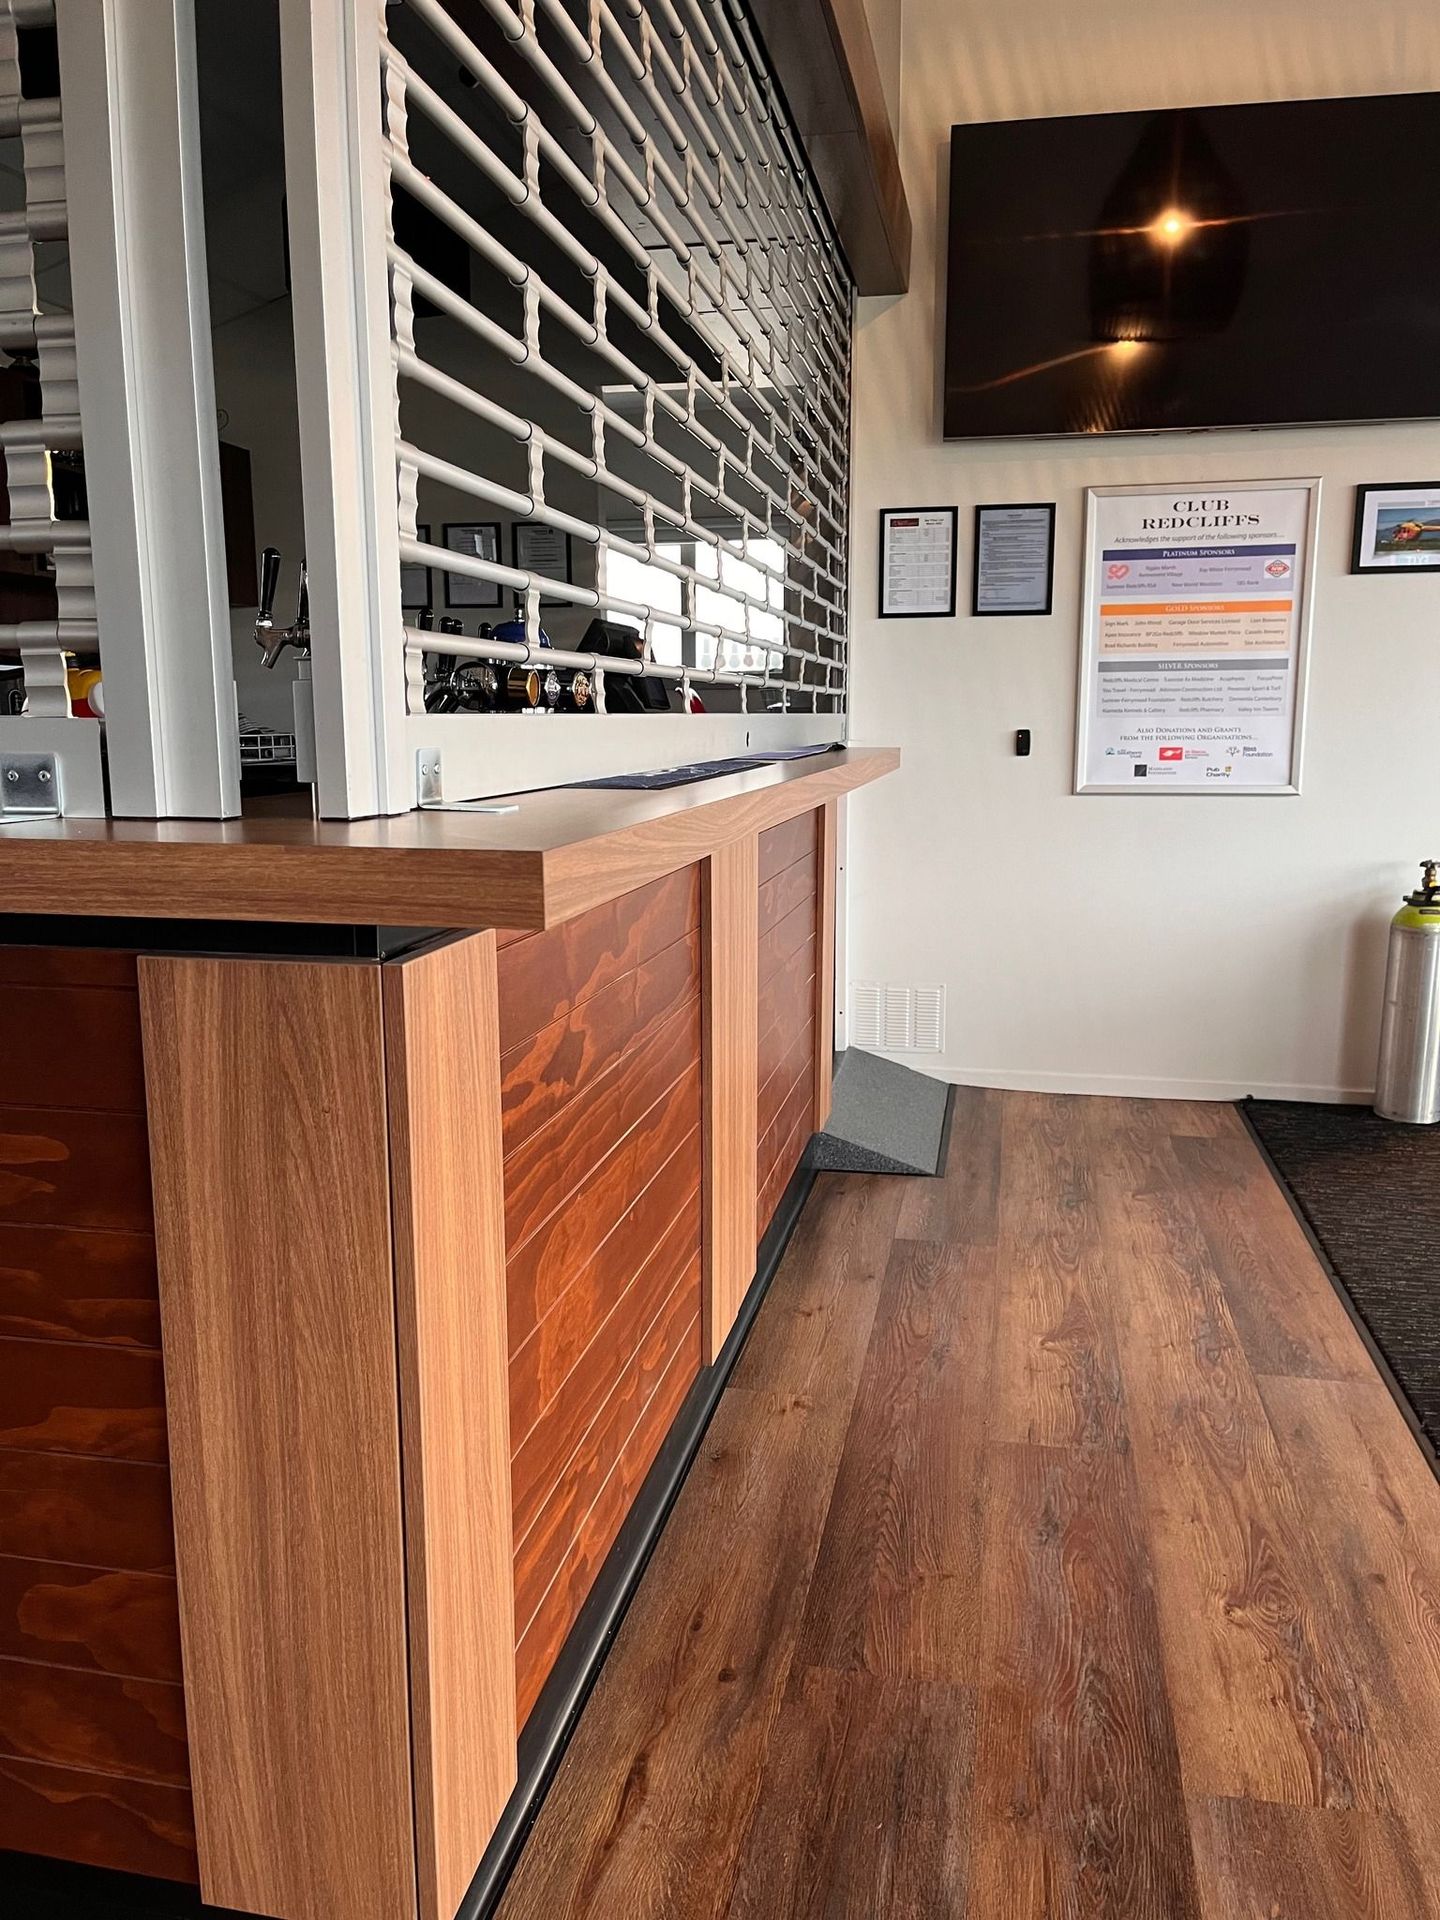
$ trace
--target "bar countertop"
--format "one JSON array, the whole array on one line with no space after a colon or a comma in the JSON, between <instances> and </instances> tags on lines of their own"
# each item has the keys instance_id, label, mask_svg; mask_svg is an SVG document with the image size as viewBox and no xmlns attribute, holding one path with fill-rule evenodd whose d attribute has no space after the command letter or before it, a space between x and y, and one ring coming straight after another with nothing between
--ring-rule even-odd
<instances>
[{"instance_id":1,"label":"bar countertop","mask_svg":"<svg viewBox=\"0 0 1440 1920\"><path fill-rule=\"evenodd\" d=\"M900 763L897 748L845 748L661 791L561 788L504 796L517 810L506 814L430 811L348 822L277 816L222 822L57 819L0 826L0 912L331 923L344 921L535 929L549 927L709 853L714 847L770 827L885 775Z\"/></svg>"}]
</instances>

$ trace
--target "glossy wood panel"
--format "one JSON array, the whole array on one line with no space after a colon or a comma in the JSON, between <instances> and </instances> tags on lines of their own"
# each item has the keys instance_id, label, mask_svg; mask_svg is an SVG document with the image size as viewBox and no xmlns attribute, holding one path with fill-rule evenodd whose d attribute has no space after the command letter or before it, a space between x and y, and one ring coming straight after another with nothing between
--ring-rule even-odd
<instances>
[{"instance_id":1,"label":"glossy wood panel","mask_svg":"<svg viewBox=\"0 0 1440 1920\"><path fill-rule=\"evenodd\" d=\"M130 1872L185 1882L196 1880L192 1798L186 1788L0 1756L0 1847L49 1855L101 1868L122 1865Z\"/></svg>"},{"instance_id":2,"label":"glossy wood panel","mask_svg":"<svg viewBox=\"0 0 1440 1920\"><path fill-rule=\"evenodd\" d=\"M789 867L801 861L816 848L815 814L812 807L797 812L794 816L777 825L767 827L758 834L758 880L763 887Z\"/></svg>"},{"instance_id":3,"label":"glossy wood panel","mask_svg":"<svg viewBox=\"0 0 1440 1920\"><path fill-rule=\"evenodd\" d=\"M175 1562L169 1474L165 1466L0 1448L0 1552L22 1557L133 1571L169 1571Z\"/></svg>"},{"instance_id":4,"label":"glossy wood panel","mask_svg":"<svg viewBox=\"0 0 1440 1920\"><path fill-rule=\"evenodd\" d=\"M500 1042L502 1054L566 1016L647 959L677 942L699 925L699 881L696 867L689 867L617 898L552 932L548 938L519 942L504 949L499 956Z\"/></svg>"},{"instance_id":5,"label":"glossy wood panel","mask_svg":"<svg viewBox=\"0 0 1440 1920\"><path fill-rule=\"evenodd\" d=\"M182 1788L189 1781L183 1689L175 1685L7 1658L0 1660L0 1754Z\"/></svg>"},{"instance_id":6,"label":"glossy wood panel","mask_svg":"<svg viewBox=\"0 0 1440 1920\"><path fill-rule=\"evenodd\" d=\"M700 1235L700 1196L698 1186L628 1284L591 1340L577 1358L562 1387L540 1411L529 1431L517 1443L513 1466L514 1535L519 1551L544 1502L552 1497L574 1460L631 1357L642 1348L655 1318L693 1262Z\"/></svg>"},{"instance_id":7,"label":"glossy wood panel","mask_svg":"<svg viewBox=\"0 0 1440 1920\"><path fill-rule=\"evenodd\" d=\"M758 838L753 835L716 850L705 866L705 1229L704 1353L707 1363L713 1361L730 1332L754 1273L754 1251L757 1238L755 1137L758 979L756 957L761 852Z\"/></svg>"},{"instance_id":8,"label":"glossy wood panel","mask_svg":"<svg viewBox=\"0 0 1440 1920\"><path fill-rule=\"evenodd\" d=\"M144 1118L131 1115L0 1105L0 1222L146 1232L151 1226L150 1182Z\"/></svg>"},{"instance_id":9,"label":"glossy wood panel","mask_svg":"<svg viewBox=\"0 0 1440 1920\"><path fill-rule=\"evenodd\" d=\"M141 1461L163 1461L166 1457L165 1387L160 1356L154 1352L67 1342L0 1338L0 1445Z\"/></svg>"},{"instance_id":10,"label":"glossy wood panel","mask_svg":"<svg viewBox=\"0 0 1440 1920\"><path fill-rule=\"evenodd\" d=\"M7 1222L0 1225L0 1335L36 1339L74 1340L98 1344L159 1348L158 1287L152 1234L27 1226Z\"/></svg>"},{"instance_id":11,"label":"glossy wood panel","mask_svg":"<svg viewBox=\"0 0 1440 1920\"><path fill-rule=\"evenodd\" d=\"M194 1878L185 1729L179 1685L178 1622L158 1306L135 957L125 952L2 947L0 985L6 1012L5 1097L12 1103L0 1119L0 1732L8 1793L28 1818L18 1830L0 1813L0 1833L15 1845L97 1865Z\"/></svg>"},{"instance_id":12,"label":"glossy wood panel","mask_svg":"<svg viewBox=\"0 0 1440 1920\"><path fill-rule=\"evenodd\" d=\"M0 946L0 988L31 987L46 989L88 987L114 988L136 992L136 954L115 949L5 945Z\"/></svg>"},{"instance_id":13,"label":"glossy wood panel","mask_svg":"<svg viewBox=\"0 0 1440 1920\"><path fill-rule=\"evenodd\" d=\"M297 1920L394 1920L413 1911L416 1891L387 1126L380 969L364 965L145 957L140 966L173 1466L182 1629L202 1889L208 1901Z\"/></svg>"},{"instance_id":14,"label":"glossy wood panel","mask_svg":"<svg viewBox=\"0 0 1440 1920\"><path fill-rule=\"evenodd\" d=\"M588 1509L581 1500L563 1499L554 1515L543 1515L537 1532L540 1536L551 1519L567 1544L556 1572L524 1630L518 1649L521 1717L529 1711L600 1568L655 1459L702 1364L700 1315L693 1313L663 1361L648 1345L636 1362L634 1387L623 1382L614 1407L626 1410L648 1390L649 1397L618 1448L614 1466L597 1490L590 1474L575 1486L591 1497ZM697 1260L687 1283L683 1280L672 1299L692 1293L698 1300L700 1273ZM528 1599L533 1589L517 1568L517 1587ZM670 1323L662 1317L656 1337L670 1337Z\"/></svg>"},{"instance_id":15,"label":"glossy wood panel","mask_svg":"<svg viewBox=\"0 0 1440 1920\"><path fill-rule=\"evenodd\" d=\"M562 1298L563 1310L549 1313L515 1352L510 1362L510 1412L513 1443L517 1451L598 1337L611 1338L613 1320L633 1290L633 1286L616 1299L614 1275L639 1274L648 1263L650 1249L657 1247L679 1219L685 1219L685 1229L698 1243L700 1223L688 1218L700 1204L701 1157L698 1130L691 1133L660 1168L620 1221L585 1263Z\"/></svg>"},{"instance_id":16,"label":"glossy wood panel","mask_svg":"<svg viewBox=\"0 0 1440 1920\"><path fill-rule=\"evenodd\" d=\"M501 1060L502 1123L505 1152L513 1151L610 1065L621 1050L647 1031L684 997L699 972L699 936L697 930L674 942L583 1002L573 1011L512 1048Z\"/></svg>"},{"instance_id":17,"label":"glossy wood panel","mask_svg":"<svg viewBox=\"0 0 1440 1920\"><path fill-rule=\"evenodd\" d=\"M518 1249L565 1201L577 1171L606 1157L685 1074L699 1057L701 1031L700 1000L691 977L686 998L642 1039L638 1035L620 1049L607 1069L506 1159L504 1189L507 1244Z\"/></svg>"},{"instance_id":18,"label":"glossy wood panel","mask_svg":"<svg viewBox=\"0 0 1440 1920\"><path fill-rule=\"evenodd\" d=\"M420 1910L423 1920L452 1920L517 1778L505 1272L496 953L493 934L475 934L383 969L408 1577L410 1691Z\"/></svg>"},{"instance_id":19,"label":"glossy wood panel","mask_svg":"<svg viewBox=\"0 0 1440 1920\"><path fill-rule=\"evenodd\" d=\"M0 1656L88 1668L142 1679L181 1682L177 1597L172 1575L112 1570L0 1555Z\"/></svg>"},{"instance_id":20,"label":"glossy wood panel","mask_svg":"<svg viewBox=\"0 0 1440 1920\"><path fill-rule=\"evenodd\" d=\"M691 867L549 932L509 943L499 954L500 1032L509 1044L502 1087L514 1118L504 1165L509 1323L517 1690L522 1717L533 1703L644 1473L639 1464L656 1417L647 1411L673 1358L680 1325L696 1323L699 1313L701 1018L700 880ZM603 1490L607 1504L589 1514Z\"/></svg>"},{"instance_id":21,"label":"glossy wood panel","mask_svg":"<svg viewBox=\"0 0 1440 1920\"><path fill-rule=\"evenodd\" d=\"M685 1142L693 1140L698 1152L701 1117L701 1075L698 1061L593 1170L579 1170L579 1183L522 1247L510 1250L507 1261L510 1339L513 1352L558 1305L571 1286L587 1281L612 1285L621 1249L627 1244L633 1209L644 1206L658 1170L667 1167ZM623 1230L628 1238L609 1245L611 1236ZM675 1169L676 1182L684 1177Z\"/></svg>"},{"instance_id":22,"label":"glossy wood panel","mask_svg":"<svg viewBox=\"0 0 1440 1920\"><path fill-rule=\"evenodd\" d=\"M4 991L6 1052L4 1084L14 1103L134 1114L143 1112L143 1073L138 1005L134 988L80 988L74 985L28 986L0 984Z\"/></svg>"}]
</instances>

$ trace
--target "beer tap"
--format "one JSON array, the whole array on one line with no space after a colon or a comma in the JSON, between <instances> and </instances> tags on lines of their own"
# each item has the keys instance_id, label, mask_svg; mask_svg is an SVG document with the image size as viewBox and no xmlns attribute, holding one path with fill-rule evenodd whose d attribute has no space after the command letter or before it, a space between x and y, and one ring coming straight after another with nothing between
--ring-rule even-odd
<instances>
[{"instance_id":1,"label":"beer tap","mask_svg":"<svg viewBox=\"0 0 1440 1920\"><path fill-rule=\"evenodd\" d=\"M287 628L276 628L272 617L281 564L281 554L276 547L267 546L261 554L261 586L260 603L254 629L256 642L262 649L262 665L273 669L285 647L293 645L302 661L310 658L310 632L307 567L304 558L300 563L295 623Z\"/></svg>"}]
</instances>

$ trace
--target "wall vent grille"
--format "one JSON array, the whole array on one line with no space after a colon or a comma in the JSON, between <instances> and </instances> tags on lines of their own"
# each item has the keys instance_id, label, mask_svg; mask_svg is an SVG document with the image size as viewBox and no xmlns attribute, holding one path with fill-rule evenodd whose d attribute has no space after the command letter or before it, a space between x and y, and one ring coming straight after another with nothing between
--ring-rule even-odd
<instances>
[{"instance_id":1,"label":"wall vent grille","mask_svg":"<svg viewBox=\"0 0 1440 1920\"><path fill-rule=\"evenodd\" d=\"M861 981L851 982L850 1037L852 1044L871 1050L933 1054L943 1053L945 1044L945 988L941 986L911 986Z\"/></svg>"}]
</instances>

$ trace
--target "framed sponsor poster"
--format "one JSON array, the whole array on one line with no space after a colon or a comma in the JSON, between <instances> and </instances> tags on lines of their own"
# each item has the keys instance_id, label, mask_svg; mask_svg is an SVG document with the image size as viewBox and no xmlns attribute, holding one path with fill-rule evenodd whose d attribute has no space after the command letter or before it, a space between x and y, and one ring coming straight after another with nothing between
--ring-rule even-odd
<instances>
[{"instance_id":1,"label":"framed sponsor poster","mask_svg":"<svg viewBox=\"0 0 1440 1920\"><path fill-rule=\"evenodd\" d=\"M1440 482L1358 486L1356 492L1351 569L1353 573L1385 573L1440 570Z\"/></svg>"},{"instance_id":2,"label":"framed sponsor poster","mask_svg":"<svg viewBox=\"0 0 1440 1920\"><path fill-rule=\"evenodd\" d=\"M950 617L956 613L957 534L958 508L953 506L934 508L894 508L881 511L881 565L879 617L884 618Z\"/></svg>"},{"instance_id":3,"label":"framed sponsor poster","mask_svg":"<svg viewBox=\"0 0 1440 1920\"><path fill-rule=\"evenodd\" d=\"M1298 793L1315 543L1321 490L1318 478L1169 487L1121 487L1088 489L1075 786L1077 793Z\"/></svg>"}]
</instances>

